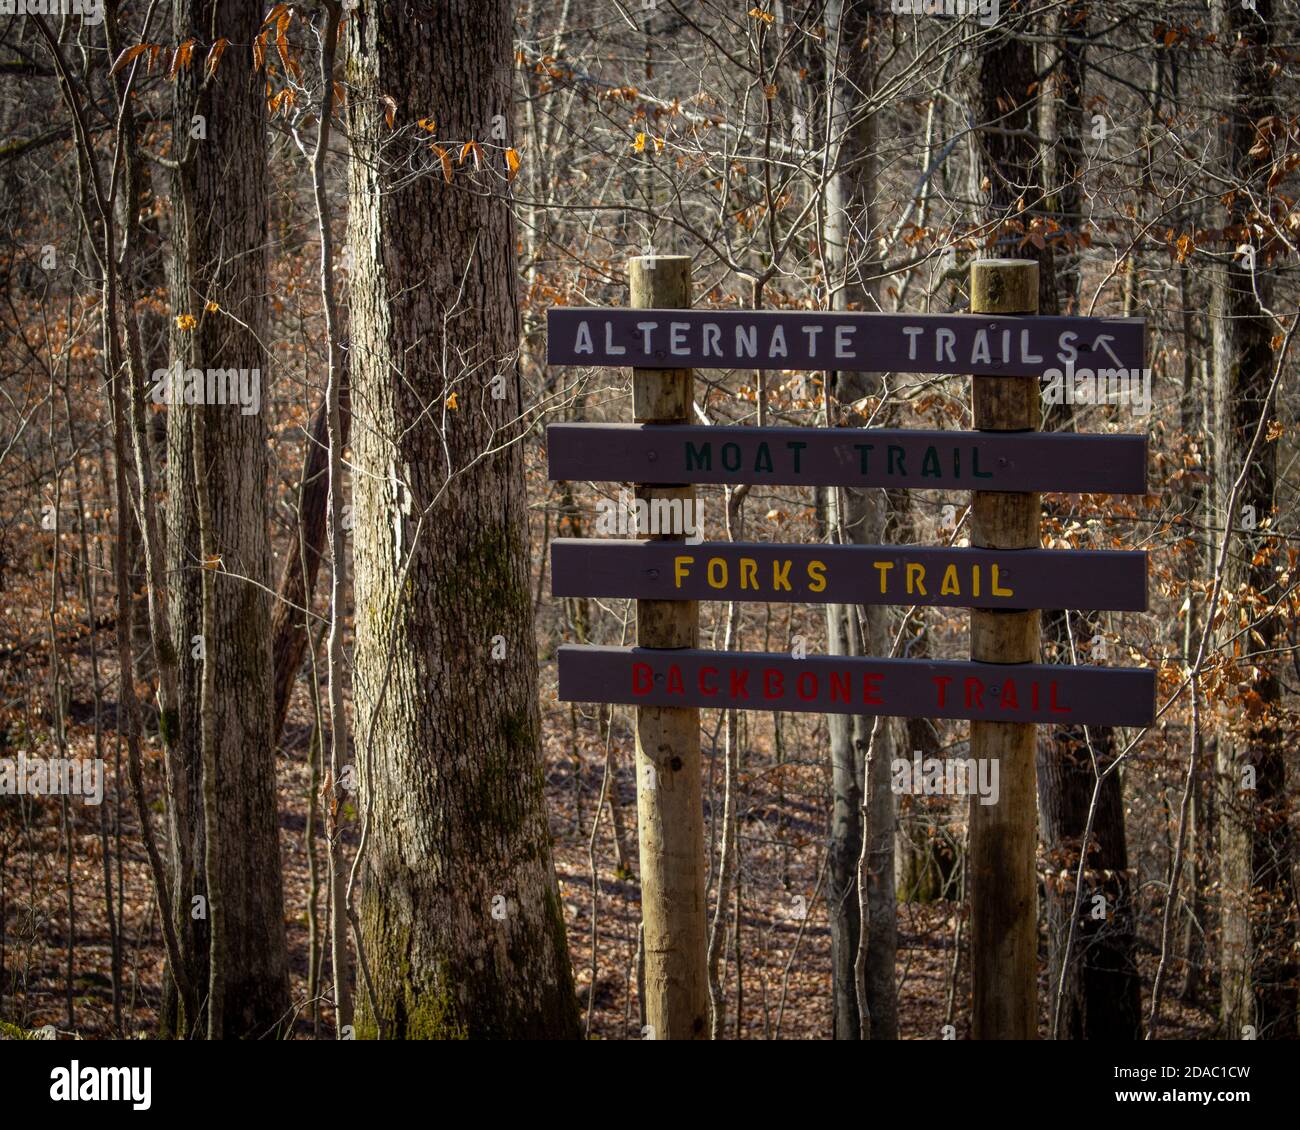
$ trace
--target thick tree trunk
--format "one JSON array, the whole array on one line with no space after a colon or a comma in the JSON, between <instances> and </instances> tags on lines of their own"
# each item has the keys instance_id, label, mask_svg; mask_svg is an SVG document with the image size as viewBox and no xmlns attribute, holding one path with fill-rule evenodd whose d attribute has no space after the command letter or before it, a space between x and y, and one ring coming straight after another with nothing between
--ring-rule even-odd
<instances>
[{"instance_id":1,"label":"thick tree trunk","mask_svg":"<svg viewBox=\"0 0 1300 1130\"><path fill-rule=\"evenodd\" d=\"M270 392L266 348L268 182L262 81L252 73L251 43L261 25L262 5L246 0L176 0L173 25L177 43L192 37L202 46L176 81L173 155L181 162L173 186L172 308L176 317L192 316L193 328L174 325L172 356L186 370L257 370L261 410L245 413L240 404L171 404L168 415L168 517L171 615L180 665L180 744L190 795L180 799L186 830L175 894L179 920L195 930L195 984L208 984L206 919L192 917L192 897L205 895L200 709L203 662L212 663L218 829L227 967L222 978L224 1030L231 1037L262 1036L285 1023L290 1009L275 779L270 640L268 470L265 415ZM214 606L212 632L202 639L202 584L191 418L191 412L204 413ZM204 84L206 46L219 37L243 47L225 54L214 76Z\"/></svg>"},{"instance_id":2,"label":"thick tree trunk","mask_svg":"<svg viewBox=\"0 0 1300 1130\"><path fill-rule=\"evenodd\" d=\"M897 1039L895 990L896 912L894 885L895 809L889 774L894 726L882 718L868 764L867 751L874 719L866 716L828 715L833 793L828 891L832 946L834 1035L838 1039ZM874 80L874 56L868 36L870 5L866 0L834 0L827 10L827 81L831 89L826 141L835 155L825 194L825 246L833 309L879 309L872 278L877 257L870 239L875 229L875 124L869 102ZM831 541L857 544L881 542L886 518L885 493L846 488L825 491L825 519ZM887 611L881 606L827 606L827 651L833 655L884 655L889 649ZM855 404L878 386L878 379L861 373L827 373L827 423L839 423L835 405ZM865 974L866 1002L858 1001L856 966L864 918L868 925ZM859 859L863 861L863 909L859 906ZM870 1032L862 1033L860 1017L869 1016Z\"/></svg>"},{"instance_id":3,"label":"thick tree trunk","mask_svg":"<svg viewBox=\"0 0 1300 1130\"><path fill-rule=\"evenodd\" d=\"M352 288L350 357L355 460L356 742L367 837L359 917L379 1010L360 997L357 1034L392 1038L577 1037L577 1011L545 810L522 454L510 428L523 407L515 353L519 338L514 225L504 190L504 139L491 139L494 123L509 125L511 114L512 7L506 0L452 0L438 5L369 5L350 13L351 246L357 259ZM438 143L452 150L478 139L487 169L476 175L473 158L455 167L449 183L418 119L436 117Z\"/></svg>"},{"instance_id":4,"label":"thick tree trunk","mask_svg":"<svg viewBox=\"0 0 1300 1130\"><path fill-rule=\"evenodd\" d=\"M1228 255L1243 244L1254 245L1253 254L1239 253L1215 270L1212 309L1216 411L1216 479L1224 536L1238 540L1228 554L1224 589L1238 605L1224 627L1235 635L1241 701L1218 745L1221 920L1221 1015L1224 1037L1237 1040L1251 1026L1260 1038L1287 1038L1296 1034L1295 898L1285 765L1286 743L1278 717L1280 688L1273 651L1283 640L1278 614L1268 606L1278 593L1274 565L1278 544L1268 538L1265 523L1272 511L1277 480L1277 443L1260 443L1247 469L1240 505L1254 507L1256 528L1225 508L1261 419L1276 410L1267 400L1275 359L1270 344L1275 327L1264 311L1272 296L1273 270L1255 236L1252 200L1267 200L1271 153L1250 152L1261 141L1267 151L1269 136L1255 128L1278 111L1270 75L1275 6L1271 0L1259 0L1254 11L1227 0L1214 0L1214 31L1228 52L1221 87L1228 179L1238 187L1227 196Z\"/></svg>"}]
</instances>

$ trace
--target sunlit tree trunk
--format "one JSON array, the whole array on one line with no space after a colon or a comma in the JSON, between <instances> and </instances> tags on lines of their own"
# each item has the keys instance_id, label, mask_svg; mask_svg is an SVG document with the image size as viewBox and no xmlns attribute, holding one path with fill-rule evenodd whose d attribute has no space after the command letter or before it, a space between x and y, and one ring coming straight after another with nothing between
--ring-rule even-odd
<instances>
[{"instance_id":1,"label":"sunlit tree trunk","mask_svg":"<svg viewBox=\"0 0 1300 1130\"><path fill-rule=\"evenodd\" d=\"M506 200L505 157L511 118L512 7L506 0L451 0L438 6L367 5L350 14L351 238L356 261L351 303L357 644L355 662L355 741L367 838L359 915L365 952L373 974L379 1015L359 994L358 1034L391 1038L574 1037L577 1011L545 810L525 491L516 420L523 405L516 355L519 338L514 223ZM471 139L481 144L483 170L471 158L445 171L430 141L457 152ZM433 136L415 123L436 118Z\"/></svg>"}]
</instances>

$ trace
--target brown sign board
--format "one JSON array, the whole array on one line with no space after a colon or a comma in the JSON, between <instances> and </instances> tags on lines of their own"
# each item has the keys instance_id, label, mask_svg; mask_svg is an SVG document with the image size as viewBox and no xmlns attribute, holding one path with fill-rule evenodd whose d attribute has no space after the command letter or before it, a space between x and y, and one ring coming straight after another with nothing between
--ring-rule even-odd
<instances>
[{"instance_id":1,"label":"brown sign board","mask_svg":"<svg viewBox=\"0 0 1300 1130\"><path fill-rule=\"evenodd\" d=\"M1099 371L1142 370L1145 365L1145 325L1142 319L946 314L554 307L548 310L548 364L658 368L821 370L1026 376L1041 377L1049 368Z\"/></svg>"},{"instance_id":2,"label":"brown sign board","mask_svg":"<svg viewBox=\"0 0 1300 1130\"><path fill-rule=\"evenodd\" d=\"M948 548L904 546L810 545L762 543L690 543L609 538L605 539L557 539L551 542L552 593L558 597L615 597L652 599L911 605L1013 609L1035 608L1140 611L1147 610L1147 554L1135 551Z\"/></svg>"},{"instance_id":3,"label":"brown sign board","mask_svg":"<svg viewBox=\"0 0 1300 1130\"><path fill-rule=\"evenodd\" d=\"M564 423L547 427L548 473L552 480L636 482L658 484L705 483L919 488L1024 492L1036 491L1141 494L1146 490L1147 440L1144 434L1104 435L1026 432L962 432L927 430Z\"/></svg>"},{"instance_id":4,"label":"brown sign board","mask_svg":"<svg viewBox=\"0 0 1300 1130\"><path fill-rule=\"evenodd\" d=\"M1155 671L1145 669L818 656L799 659L789 654L722 652L694 649L652 649L562 645L558 650L560 700L638 705L946 718L1012 722L1136 726L1150 725L1155 713Z\"/></svg>"}]
</instances>

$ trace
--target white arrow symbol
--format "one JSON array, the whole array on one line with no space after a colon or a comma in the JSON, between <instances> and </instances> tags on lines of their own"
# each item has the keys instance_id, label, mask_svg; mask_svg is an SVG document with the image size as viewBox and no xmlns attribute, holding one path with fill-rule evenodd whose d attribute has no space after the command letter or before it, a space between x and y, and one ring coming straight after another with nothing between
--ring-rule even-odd
<instances>
[{"instance_id":1,"label":"white arrow symbol","mask_svg":"<svg viewBox=\"0 0 1300 1130\"><path fill-rule=\"evenodd\" d=\"M1114 362L1118 366L1122 364L1115 352L1110 347L1108 343L1115 341L1114 336L1108 335L1099 335L1093 345L1094 351L1099 348L1104 348Z\"/></svg>"}]
</instances>

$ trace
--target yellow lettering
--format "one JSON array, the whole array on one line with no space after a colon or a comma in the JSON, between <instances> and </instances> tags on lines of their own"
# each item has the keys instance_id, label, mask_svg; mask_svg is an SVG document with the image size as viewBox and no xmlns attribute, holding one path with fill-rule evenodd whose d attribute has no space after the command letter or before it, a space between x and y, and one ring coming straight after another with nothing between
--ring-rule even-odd
<instances>
[{"instance_id":1,"label":"yellow lettering","mask_svg":"<svg viewBox=\"0 0 1300 1130\"><path fill-rule=\"evenodd\" d=\"M961 594L956 564L950 564L947 568L944 575L941 587L941 594L960 596Z\"/></svg>"},{"instance_id":2,"label":"yellow lettering","mask_svg":"<svg viewBox=\"0 0 1300 1130\"><path fill-rule=\"evenodd\" d=\"M679 555L674 558L675 580L675 587L680 588L683 580L689 573L689 565L693 564L695 559L690 555Z\"/></svg>"},{"instance_id":3,"label":"yellow lettering","mask_svg":"<svg viewBox=\"0 0 1300 1130\"><path fill-rule=\"evenodd\" d=\"M995 563L992 567L992 576L991 580L992 588L992 595L1002 597L1011 597L1015 595L1011 588L999 589L999 567Z\"/></svg>"},{"instance_id":4,"label":"yellow lettering","mask_svg":"<svg viewBox=\"0 0 1300 1130\"><path fill-rule=\"evenodd\" d=\"M894 567L894 563L890 562L875 562L874 566L880 573L880 590L881 594L887 594L887 577L888 571Z\"/></svg>"},{"instance_id":5,"label":"yellow lettering","mask_svg":"<svg viewBox=\"0 0 1300 1130\"><path fill-rule=\"evenodd\" d=\"M909 562L906 566L906 587L909 594L913 593L915 584L915 591L924 596L927 592L924 585L925 569L924 565Z\"/></svg>"},{"instance_id":6,"label":"yellow lettering","mask_svg":"<svg viewBox=\"0 0 1300 1130\"><path fill-rule=\"evenodd\" d=\"M972 597L980 597L981 581L980 566L977 563L972 570Z\"/></svg>"},{"instance_id":7,"label":"yellow lettering","mask_svg":"<svg viewBox=\"0 0 1300 1130\"><path fill-rule=\"evenodd\" d=\"M810 581L809 591L819 593L826 590L825 564L817 559L808 564L807 570Z\"/></svg>"},{"instance_id":8,"label":"yellow lettering","mask_svg":"<svg viewBox=\"0 0 1300 1130\"><path fill-rule=\"evenodd\" d=\"M773 560L773 590L793 591L789 578L792 563L789 559L783 562Z\"/></svg>"},{"instance_id":9,"label":"yellow lettering","mask_svg":"<svg viewBox=\"0 0 1300 1130\"><path fill-rule=\"evenodd\" d=\"M725 588L728 582L728 572L726 560L722 558L710 558L707 567L707 578L709 586L718 589ZM715 568L720 574L720 579L715 580Z\"/></svg>"},{"instance_id":10,"label":"yellow lettering","mask_svg":"<svg viewBox=\"0 0 1300 1130\"><path fill-rule=\"evenodd\" d=\"M757 579L757 560L750 558L740 558L740 587L744 589L752 587L757 590L759 586Z\"/></svg>"}]
</instances>

